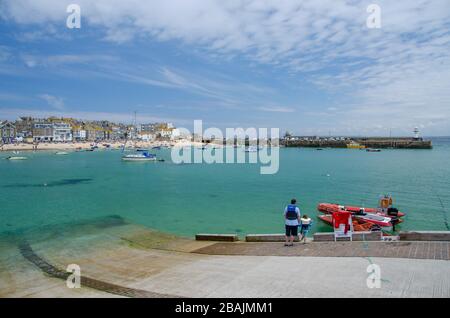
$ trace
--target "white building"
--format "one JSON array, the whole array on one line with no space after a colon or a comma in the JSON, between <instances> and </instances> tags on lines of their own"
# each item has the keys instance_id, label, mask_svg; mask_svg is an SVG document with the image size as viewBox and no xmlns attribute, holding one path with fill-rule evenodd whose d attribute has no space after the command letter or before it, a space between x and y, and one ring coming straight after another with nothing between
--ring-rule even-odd
<instances>
[{"instance_id":1,"label":"white building","mask_svg":"<svg viewBox=\"0 0 450 318\"><path fill-rule=\"evenodd\" d=\"M70 142L73 140L72 131L70 124L64 123L54 123L53 126L53 141L60 142Z\"/></svg>"},{"instance_id":2,"label":"white building","mask_svg":"<svg viewBox=\"0 0 450 318\"><path fill-rule=\"evenodd\" d=\"M181 137L181 133L179 129L175 128L173 129L172 129L171 133L171 137L169 138L174 139L180 139Z\"/></svg>"},{"instance_id":3,"label":"white building","mask_svg":"<svg viewBox=\"0 0 450 318\"><path fill-rule=\"evenodd\" d=\"M147 132L142 132L138 134L138 139L143 141L146 142L152 141L155 140L156 137L155 134Z\"/></svg>"},{"instance_id":4,"label":"white building","mask_svg":"<svg viewBox=\"0 0 450 318\"><path fill-rule=\"evenodd\" d=\"M162 137L163 138L171 138L172 134L172 129L167 129L167 128L165 129L159 129L156 133Z\"/></svg>"},{"instance_id":5,"label":"white building","mask_svg":"<svg viewBox=\"0 0 450 318\"><path fill-rule=\"evenodd\" d=\"M75 129L77 130L73 130L73 140L79 141L83 141L87 139L87 131L83 129Z\"/></svg>"}]
</instances>

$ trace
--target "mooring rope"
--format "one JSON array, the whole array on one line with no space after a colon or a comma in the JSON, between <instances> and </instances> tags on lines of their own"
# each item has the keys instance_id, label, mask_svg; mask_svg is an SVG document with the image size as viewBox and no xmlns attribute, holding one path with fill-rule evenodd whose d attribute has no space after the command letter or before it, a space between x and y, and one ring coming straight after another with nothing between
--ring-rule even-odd
<instances>
[{"instance_id":1,"label":"mooring rope","mask_svg":"<svg viewBox=\"0 0 450 318\"><path fill-rule=\"evenodd\" d=\"M439 195L437 191L433 188L432 189L432 190L438 199L442 208L442 212L444 221L444 224L447 230L450 230L450 227L448 219L447 212L442 200Z\"/></svg>"}]
</instances>

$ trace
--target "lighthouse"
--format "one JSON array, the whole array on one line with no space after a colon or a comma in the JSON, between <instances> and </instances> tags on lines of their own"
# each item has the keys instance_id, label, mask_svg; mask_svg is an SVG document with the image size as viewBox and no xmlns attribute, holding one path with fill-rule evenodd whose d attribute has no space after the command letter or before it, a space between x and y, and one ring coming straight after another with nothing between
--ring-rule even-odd
<instances>
[{"instance_id":1,"label":"lighthouse","mask_svg":"<svg viewBox=\"0 0 450 318\"><path fill-rule=\"evenodd\" d=\"M414 135L414 140L419 140L421 139L420 135L420 131L419 131L418 127L415 127L413 131Z\"/></svg>"}]
</instances>

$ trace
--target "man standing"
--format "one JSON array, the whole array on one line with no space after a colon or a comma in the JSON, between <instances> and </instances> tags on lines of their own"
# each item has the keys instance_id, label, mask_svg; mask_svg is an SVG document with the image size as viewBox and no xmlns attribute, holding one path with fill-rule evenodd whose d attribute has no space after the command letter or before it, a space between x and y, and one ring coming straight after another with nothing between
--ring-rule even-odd
<instances>
[{"instance_id":1,"label":"man standing","mask_svg":"<svg viewBox=\"0 0 450 318\"><path fill-rule=\"evenodd\" d=\"M298 236L298 228L300 220L300 210L296 205L296 199L292 199L290 204L286 207L284 212L286 236L285 237L285 246L293 246L293 243L296 236Z\"/></svg>"}]
</instances>

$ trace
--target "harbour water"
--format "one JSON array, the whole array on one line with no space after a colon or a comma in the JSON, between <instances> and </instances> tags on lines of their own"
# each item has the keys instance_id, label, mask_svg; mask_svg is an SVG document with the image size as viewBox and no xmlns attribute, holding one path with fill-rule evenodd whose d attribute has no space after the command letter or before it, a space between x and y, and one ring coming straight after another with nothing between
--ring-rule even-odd
<instances>
[{"instance_id":1,"label":"harbour water","mask_svg":"<svg viewBox=\"0 0 450 318\"><path fill-rule=\"evenodd\" d=\"M258 164L175 164L170 161L170 150L164 149L156 152L167 161L152 163L128 163L120 161L121 151L74 152L64 156L56 156L54 152L22 152L29 160L17 162L0 159L0 233L4 236L49 226L53 228L82 221L87 222L106 216L117 215L132 223L167 232L190 237L199 232L232 233L278 233L283 231L282 210L291 198L297 198L301 210L314 218L313 231L326 231L332 229L318 221L316 207L319 202L333 202L371 207L376 206L378 197L385 193L393 194L396 207L407 213L404 223L398 226L398 230L447 230L450 210L450 138L438 138L433 140L433 150L384 150L378 153L371 153L360 150L284 148L280 149L280 168L278 174L261 176ZM0 153L1 158L8 157L9 153Z\"/></svg>"}]
</instances>

